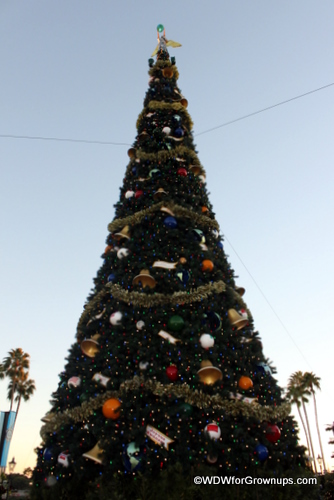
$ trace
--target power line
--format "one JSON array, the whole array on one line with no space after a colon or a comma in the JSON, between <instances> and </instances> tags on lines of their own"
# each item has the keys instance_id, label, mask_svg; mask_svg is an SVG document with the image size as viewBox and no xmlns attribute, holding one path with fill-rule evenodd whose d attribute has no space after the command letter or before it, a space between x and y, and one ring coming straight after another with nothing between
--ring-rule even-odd
<instances>
[{"instance_id":1,"label":"power line","mask_svg":"<svg viewBox=\"0 0 334 500\"><path fill-rule=\"evenodd\" d=\"M2 138L24 139L33 140L39 140L50 141L65 142L80 143L97 144L104 145L131 146L131 144L106 141L87 140L83 139L76 139L62 138L50 137L34 136L18 135L0 134L1 139Z\"/></svg>"},{"instance_id":2,"label":"power line","mask_svg":"<svg viewBox=\"0 0 334 500\"><path fill-rule=\"evenodd\" d=\"M256 115L301 98L309 95L313 93L321 91L334 85L334 82L329 84L288 99L267 107L232 120L216 126L196 134L194 134L194 138L205 134L251 117ZM24 135L0 134L0 138L24 139L29 140L39 140L50 141L63 142L80 143L95 144L104 145L127 146L132 146L128 143L107 141L90 140L80 139L58 138L54 137L32 136Z\"/></svg>"},{"instance_id":3,"label":"power line","mask_svg":"<svg viewBox=\"0 0 334 500\"><path fill-rule=\"evenodd\" d=\"M215 130L232 124L245 119L251 117L269 110L282 105L301 98L311 94L322 90L334 85L334 83L332 83L316 89L315 89L305 93L286 100L270 106L251 113L230 121L214 127L194 135L199 136L204 134Z\"/></svg>"}]
</instances>

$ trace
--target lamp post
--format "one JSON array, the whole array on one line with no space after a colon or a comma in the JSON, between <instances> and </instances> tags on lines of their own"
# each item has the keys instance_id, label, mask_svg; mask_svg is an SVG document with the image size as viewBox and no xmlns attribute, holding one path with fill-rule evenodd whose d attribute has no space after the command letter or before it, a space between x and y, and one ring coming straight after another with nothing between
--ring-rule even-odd
<instances>
[{"instance_id":1,"label":"lamp post","mask_svg":"<svg viewBox=\"0 0 334 500\"><path fill-rule=\"evenodd\" d=\"M2 482L3 487L6 489L6 500L8 499L10 486L10 479L5 478ZM14 456L11 461L8 464L9 473L12 473L14 470L16 465L15 458Z\"/></svg>"}]
</instances>

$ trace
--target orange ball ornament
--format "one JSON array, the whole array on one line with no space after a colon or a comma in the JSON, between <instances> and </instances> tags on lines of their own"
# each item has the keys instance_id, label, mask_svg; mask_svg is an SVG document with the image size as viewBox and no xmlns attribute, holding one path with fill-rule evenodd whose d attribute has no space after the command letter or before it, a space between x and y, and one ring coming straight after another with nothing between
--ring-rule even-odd
<instances>
[{"instance_id":1,"label":"orange ball ornament","mask_svg":"<svg viewBox=\"0 0 334 500\"><path fill-rule=\"evenodd\" d=\"M213 270L214 266L213 262L211 260L205 259L207 260L203 260L202 265L202 271L205 272L211 272Z\"/></svg>"},{"instance_id":2,"label":"orange ball ornament","mask_svg":"<svg viewBox=\"0 0 334 500\"><path fill-rule=\"evenodd\" d=\"M102 409L103 414L106 418L114 420L118 419L120 415L120 410L121 404L119 400L112 398L106 401L103 406Z\"/></svg>"},{"instance_id":3,"label":"orange ball ornament","mask_svg":"<svg viewBox=\"0 0 334 500\"><path fill-rule=\"evenodd\" d=\"M241 376L238 382L239 387L242 389L246 390L251 388L252 386L253 388L253 383L251 379L250 378L245 376Z\"/></svg>"},{"instance_id":4,"label":"orange ball ornament","mask_svg":"<svg viewBox=\"0 0 334 500\"><path fill-rule=\"evenodd\" d=\"M109 245L105 248L104 252L105 254L111 251L112 249L113 251L113 246Z\"/></svg>"}]
</instances>

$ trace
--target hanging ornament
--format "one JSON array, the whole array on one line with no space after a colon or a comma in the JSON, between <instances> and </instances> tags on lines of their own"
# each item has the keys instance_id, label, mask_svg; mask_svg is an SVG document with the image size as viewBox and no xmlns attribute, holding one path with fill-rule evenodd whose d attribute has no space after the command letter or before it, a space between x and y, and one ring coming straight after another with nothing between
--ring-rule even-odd
<instances>
[{"instance_id":1,"label":"hanging ornament","mask_svg":"<svg viewBox=\"0 0 334 500\"><path fill-rule=\"evenodd\" d=\"M149 364L148 362L143 362L143 361L139 363L139 369L144 371L145 370L148 368Z\"/></svg>"},{"instance_id":2,"label":"hanging ornament","mask_svg":"<svg viewBox=\"0 0 334 500\"><path fill-rule=\"evenodd\" d=\"M222 325L221 320L221 318L218 313L216 313L211 311L206 314L203 315L204 319L204 323L208 326L211 332L216 332L220 330Z\"/></svg>"},{"instance_id":3,"label":"hanging ornament","mask_svg":"<svg viewBox=\"0 0 334 500\"><path fill-rule=\"evenodd\" d=\"M123 228L120 232L114 233L113 236L115 239L119 241L123 239L129 239L130 237L130 227L131 226L127 225L123 227Z\"/></svg>"},{"instance_id":4,"label":"hanging ornament","mask_svg":"<svg viewBox=\"0 0 334 500\"><path fill-rule=\"evenodd\" d=\"M199 339L201 345L204 349L208 349L214 346L214 338L209 334L202 334Z\"/></svg>"},{"instance_id":5,"label":"hanging ornament","mask_svg":"<svg viewBox=\"0 0 334 500\"><path fill-rule=\"evenodd\" d=\"M219 249L223 250L223 242L221 241L219 241L217 245Z\"/></svg>"},{"instance_id":6,"label":"hanging ornament","mask_svg":"<svg viewBox=\"0 0 334 500\"><path fill-rule=\"evenodd\" d=\"M166 374L170 381L171 380L173 382L177 380L178 378L178 370L176 366L175 365L171 365L166 368Z\"/></svg>"},{"instance_id":7,"label":"hanging ornament","mask_svg":"<svg viewBox=\"0 0 334 500\"><path fill-rule=\"evenodd\" d=\"M152 169L149 173L149 177L151 178L156 177L161 173L159 169L155 168L156 169Z\"/></svg>"},{"instance_id":8,"label":"hanging ornament","mask_svg":"<svg viewBox=\"0 0 334 500\"><path fill-rule=\"evenodd\" d=\"M81 403L82 403L88 400L89 399L87 394L86 393L82 393L79 398L80 402Z\"/></svg>"},{"instance_id":9,"label":"hanging ornament","mask_svg":"<svg viewBox=\"0 0 334 500\"><path fill-rule=\"evenodd\" d=\"M49 475L46 479L46 485L49 487L53 487L57 482L57 478L53 475Z\"/></svg>"},{"instance_id":10,"label":"hanging ornament","mask_svg":"<svg viewBox=\"0 0 334 500\"><path fill-rule=\"evenodd\" d=\"M137 330L142 330L145 326L145 322L143 320L139 320L138 322L137 320L136 326Z\"/></svg>"},{"instance_id":11,"label":"hanging ornament","mask_svg":"<svg viewBox=\"0 0 334 500\"><path fill-rule=\"evenodd\" d=\"M114 420L118 419L120 416L120 412L121 404L119 400L114 398L110 398L112 399L109 399L103 404L102 411L103 414L106 418Z\"/></svg>"},{"instance_id":12,"label":"hanging ornament","mask_svg":"<svg viewBox=\"0 0 334 500\"><path fill-rule=\"evenodd\" d=\"M129 199L135 195L135 192L131 190L127 190L129 191L126 191L125 196L126 199Z\"/></svg>"},{"instance_id":13,"label":"hanging ornament","mask_svg":"<svg viewBox=\"0 0 334 500\"><path fill-rule=\"evenodd\" d=\"M182 417L189 417L191 416L193 412L193 407L188 403L184 402L178 405L178 411Z\"/></svg>"},{"instance_id":14,"label":"hanging ornament","mask_svg":"<svg viewBox=\"0 0 334 500\"><path fill-rule=\"evenodd\" d=\"M132 167L132 172L134 176L137 176L137 167L135 166Z\"/></svg>"},{"instance_id":15,"label":"hanging ornament","mask_svg":"<svg viewBox=\"0 0 334 500\"><path fill-rule=\"evenodd\" d=\"M219 233L217 229L214 229L211 231L213 236L216 238L220 237L219 236Z\"/></svg>"},{"instance_id":16,"label":"hanging ornament","mask_svg":"<svg viewBox=\"0 0 334 500\"><path fill-rule=\"evenodd\" d=\"M190 172L195 176L197 176L203 172L203 167L202 169L201 165L191 165L188 167Z\"/></svg>"},{"instance_id":17,"label":"hanging ornament","mask_svg":"<svg viewBox=\"0 0 334 500\"><path fill-rule=\"evenodd\" d=\"M146 435L153 441L159 445L163 445L168 451L169 444L175 441L173 440L154 427L150 425L147 425L146 430Z\"/></svg>"},{"instance_id":18,"label":"hanging ornament","mask_svg":"<svg viewBox=\"0 0 334 500\"><path fill-rule=\"evenodd\" d=\"M188 173L186 168L182 167L180 167L179 169L178 167L177 174L182 177L186 177Z\"/></svg>"},{"instance_id":19,"label":"hanging ornament","mask_svg":"<svg viewBox=\"0 0 334 500\"><path fill-rule=\"evenodd\" d=\"M122 248L117 251L117 255L118 259L122 259L127 256L128 256L130 252L128 248L122 247L124 248Z\"/></svg>"},{"instance_id":20,"label":"hanging ornament","mask_svg":"<svg viewBox=\"0 0 334 500\"><path fill-rule=\"evenodd\" d=\"M201 382L208 385L212 385L219 380L222 380L222 373L220 369L216 367L215 368L209 360L203 360L201 363L201 367L199 371L197 373L199 377Z\"/></svg>"},{"instance_id":21,"label":"hanging ornament","mask_svg":"<svg viewBox=\"0 0 334 500\"><path fill-rule=\"evenodd\" d=\"M253 383L251 379L250 378L245 376L241 376L238 382L238 386L242 389L247 390L253 387Z\"/></svg>"},{"instance_id":22,"label":"hanging ornament","mask_svg":"<svg viewBox=\"0 0 334 500\"><path fill-rule=\"evenodd\" d=\"M169 341L171 344L175 344L176 342L180 342L180 340L175 338L170 334L169 333L164 331L165 330L160 330L162 331L159 331L158 335L164 339Z\"/></svg>"},{"instance_id":23,"label":"hanging ornament","mask_svg":"<svg viewBox=\"0 0 334 500\"><path fill-rule=\"evenodd\" d=\"M260 444L258 444L255 449L254 451L258 457L260 461L264 461L268 458L269 454L268 450L264 445Z\"/></svg>"},{"instance_id":24,"label":"hanging ornament","mask_svg":"<svg viewBox=\"0 0 334 500\"><path fill-rule=\"evenodd\" d=\"M144 191L142 190L136 190L135 193L135 198L137 199L144 195Z\"/></svg>"},{"instance_id":25,"label":"hanging ornament","mask_svg":"<svg viewBox=\"0 0 334 500\"><path fill-rule=\"evenodd\" d=\"M68 387L73 387L75 388L80 386L81 384L81 378L77 376L72 376L68 381Z\"/></svg>"},{"instance_id":26,"label":"hanging ornament","mask_svg":"<svg viewBox=\"0 0 334 500\"><path fill-rule=\"evenodd\" d=\"M167 136L169 136L171 132L171 128L167 126L165 126L164 128L163 126L162 132Z\"/></svg>"},{"instance_id":27,"label":"hanging ornament","mask_svg":"<svg viewBox=\"0 0 334 500\"><path fill-rule=\"evenodd\" d=\"M181 264L185 264L187 261L188 260L184 257L180 257L179 261Z\"/></svg>"},{"instance_id":28,"label":"hanging ornament","mask_svg":"<svg viewBox=\"0 0 334 500\"><path fill-rule=\"evenodd\" d=\"M277 425L268 423L266 423L265 432L265 436L268 441L272 443L276 443L280 438L281 436L281 432Z\"/></svg>"},{"instance_id":29,"label":"hanging ornament","mask_svg":"<svg viewBox=\"0 0 334 500\"><path fill-rule=\"evenodd\" d=\"M107 281L109 282L113 282L115 280L115 276L112 272L109 276L108 274Z\"/></svg>"},{"instance_id":30,"label":"hanging ornament","mask_svg":"<svg viewBox=\"0 0 334 500\"><path fill-rule=\"evenodd\" d=\"M200 246L203 251L207 251L208 249L208 248L204 243L200 243Z\"/></svg>"},{"instance_id":31,"label":"hanging ornament","mask_svg":"<svg viewBox=\"0 0 334 500\"><path fill-rule=\"evenodd\" d=\"M263 362L260 362L256 365L259 371L265 374L272 375L272 372L270 368L267 364Z\"/></svg>"},{"instance_id":32,"label":"hanging ornament","mask_svg":"<svg viewBox=\"0 0 334 500\"><path fill-rule=\"evenodd\" d=\"M242 401L243 403L250 404L258 404L258 399L256 398L252 398L246 397L243 395L239 393L230 393L230 398Z\"/></svg>"},{"instance_id":33,"label":"hanging ornament","mask_svg":"<svg viewBox=\"0 0 334 500\"><path fill-rule=\"evenodd\" d=\"M176 274L176 275L179 279L184 285L189 281L190 277L189 271L183 270Z\"/></svg>"},{"instance_id":34,"label":"hanging ornament","mask_svg":"<svg viewBox=\"0 0 334 500\"><path fill-rule=\"evenodd\" d=\"M99 351L99 345L98 340L101 336L98 334L96 334L90 338L86 339L83 340L80 345L82 352L87 356L93 358Z\"/></svg>"},{"instance_id":35,"label":"hanging ornament","mask_svg":"<svg viewBox=\"0 0 334 500\"><path fill-rule=\"evenodd\" d=\"M182 97L180 101L180 104L185 108L189 107L188 106L188 102L186 98Z\"/></svg>"},{"instance_id":36,"label":"hanging ornament","mask_svg":"<svg viewBox=\"0 0 334 500\"><path fill-rule=\"evenodd\" d=\"M237 287L236 285L235 290L240 296L243 296L245 293L245 288L241 287Z\"/></svg>"},{"instance_id":37,"label":"hanging ornament","mask_svg":"<svg viewBox=\"0 0 334 500\"><path fill-rule=\"evenodd\" d=\"M210 464L215 464L217 462L218 458L216 455L208 454L206 458L207 462Z\"/></svg>"},{"instance_id":38,"label":"hanging ornament","mask_svg":"<svg viewBox=\"0 0 334 500\"><path fill-rule=\"evenodd\" d=\"M69 465L69 454L65 452L61 452L58 457L58 463L64 466L64 467L68 467Z\"/></svg>"},{"instance_id":39,"label":"hanging ornament","mask_svg":"<svg viewBox=\"0 0 334 500\"><path fill-rule=\"evenodd\" d=\"M166 227L170 229L174 229L178 226L177 221L174 217L169 216L171 217L166 217L163 222Z\"/></svg>"},{"instance_id":40,"label":"hanging ornament","mask_svg":"<svg viewBox=\"0 0 334 500\"><path fill-rule=\"evenodd\" d=\"M168 66L162 69L162 73L163 77L168 78L172 78L174 71L173 73L173 68L170 66Z\"/></svg>"},{"instance_id":41,"label":"hanging ornament","mask_svg":"<svg viewBox=\"0 0 334 500\"><path fill-rule=\"evenodd\" d=\"M154 192L153 197L156 201L160 200L168 194L163 188L158 188L158 190Z\"/></svg>"},{"instance_id":42,"label":"hanging ornament","mask_svg":"<svg viewBox=\"0 0 334 500\"><path fill-rule=\"evenodd\" d=\"M202 231L198 229L192 229L192 233L193 235L195 240L201 242L201 243L205 243L205 237L203 231Z\"/></svg>"},{"instance_id":43,"label":"hanging ornament","mask_svg":"<svg viewBox=\"0 0 334 500\"><path fill-rule=\"evenodd\" d=\"M45 448L44 452L43 453L43 459L46 461L51 461L53 457L53 454L51 449L49 448Z\"/></svg>"},{"instance_id":44,"label":"hanging ornament","mask_svg":"<svg viewBox=\"0 0 334 500\"><path fill-rule=\"evenodd\" d=\"M168 328L174 332L177 332L181 330L184 326L184 321L182 317L178 315L173 315L175 316L170 317L167 324Z\"/></svg>"},{"instance_id":45,"label":"hanging ornament","mask_svg":"<svg viewBox=\"0 0 334 500\"><path fill-rule=\"evenodd\" d=\"M155 261L152 266L152 267L156 268L167 269L175 269L175 268L177 265L177 263L173 263L162 261Z\"/></svg>"},{"instance_id":46,"label":"hanging ornament","mask_svg":"<svg viewBox=\"0 0 334 500\"><path fill-rule=\"evenodd\" d=\"M202 265L201 265L203 273L204 272L212 272L214 265L212 261L207 259L202 261Z\"/></svg>"},{"instance_id":47,"label":"hanging ornament","mask_svg":"<svg viewBox=\"0 0 334 500\"><path fill-rule=\"evenodd\" d=\"M220 438L221 436L221 430L217 423L213 422L207 425L204 430L205 433L208 434L209 438L215 440Z\"/></svg>"},{"instance_id":48,"label":"hanging ornament","mask_svg":"<svg viewBox=\"0 0 334 500\"><path fill-rule=\"evenodd\" d=\"M127 445L126 449L123 453L122 458L123 463L126 469L130 472L135 472L140 471L143 467L143 454L140 448L136 446L135 442L132 442Z\"/></svg>"},{"instance_id":49,"label":"hanging ornament","mask_svg":"<svg viewBox=\"0 0 334 500\"><path fill-rule=\"evenodd\" d=\"M91 460L100 464L102 464L102 460L100 457L103 451L100 448L98 442L92 449L82 455L83 457Z\"/></svg>"},{"instance_id":50,"label":"hanging ornament","mask_svg":"<svg viewBox=\"0 0 334 500\"><path fill-rule=\"evenodd\" d=\"M148 286L150 288L154 288L156 285L156 280L150 275L149 270L144 269L146 270L141 270L139 275L138 275L134 278L132 283L135 285L142 283L141 284L142 287Z\"/></svg>"},{"instance_id":51,"label":"hanging ornament","mask_svg":"<svg viewBox=\"0 0 334 500\"><path fill-rule=\"evenodd\" d=\"M209 210L206 206L202 206L201 210L203 214L207 215L209 214Z\"/></svg>"},{"instance_id":52,"label":"hanging ornament","mask_svg":"<svg viewBox=\"0 0 334 500\"><path fill-rule=\"evenodd\" d=\"M248 321L248 320L244 318L234 309L229 309L228 312L228 318L232 326L237 328L237 330L239 330L243 328L247 325Z\"/></svg>"},{"instance_id":53,"label":"hanging ornament","mask_svg":"<svg viewBox=\"0 0 334 500\"><path fill-rule=\"evenodd\" d=\"M172 118L174 122L179 124L181 123L181 119L180 115L175 114ZM181 161L178 158L176 159L179 161ZM183 159L182 161L184 161Z\"/></svg>"},{"instance_id":54,"label":"hanging ornament","mask_svg":"<svg viewBox=\"0 0 334 500\"><path fill-rule=\"evenodd\" d=\"M113 325L120 325L123 315L120 311L115 311L117 312L112 313L109 319L110 323Z\"/></svg>"},{"instance_id":55,"label":"hanging ornament","mask_svg":"<svg viewBox=\"0 0 334 500\"><path fill-rule=\"evenodd\" d=\"M248 319L248 315L246 310L244 309L240 309L240 315L243 317L241 318Z\"/></svg>"},{"instance_id":56,"label":"hanging ornament","mask_svg":"<svg viewBox=\"0 0 334 500\"><path fill-rule=\"evenodd\" d=\"M134 148L130 148L127 153L128 153L128 155L131 159L134 158L135 158L136 154L136 149Z\"/></svg>"},{"instance_id":57,"label":"hanging ornament","mask_svg":"<svg viewBox=\"0 0 334 500\"><path fill-rule=\"evenodd\" d=\"M113 250L113 246L111 245L109 245L105 248L104 253L105 254L106 254L112 251Z\"/></svg>"},{"instance_id":58,"label":"hanging ornament","mask_svg":"<svg viewBox=\"0 0 334 500\"><path fill-rule=\"evenodd\" d=\"M108 382L110 379L110 377L105 376L100 373L97 373L93 375L92 379L96 382L100 383L102 386L106 387Z\"/></svg>"},{"instance_id":59,"label":"hanging ornament","mask_svg":"<svg viewBox=\"0 0 334 500\"><path fill-rule=\"evenodd\" d=\"M176 138L180 138L184 136L184 130L180 127L179 127L174 130L174 135Z\"/></svg>"}]
</instances>

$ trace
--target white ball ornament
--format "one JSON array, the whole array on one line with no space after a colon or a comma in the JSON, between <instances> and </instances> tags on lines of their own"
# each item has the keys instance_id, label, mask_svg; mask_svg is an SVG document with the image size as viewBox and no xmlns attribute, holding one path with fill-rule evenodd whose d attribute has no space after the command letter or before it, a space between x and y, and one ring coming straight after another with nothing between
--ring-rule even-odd
<instances>
[{"instance_id":1,"label":"white ball ornament","mask_svg":"<svg viewBox=\"0 0 334 500\"><path fill-rule=\"evenodd\" d=\"M117 256L120 260L121 259L129 255L129 249L125 248L120 248L117 252Z\"/></svg>"},{"instance_id":2,"label":"white ball ornament","mask_svg":"<svg viewBox=\"0 0 334 500\"><path fill-rule=\"evenodd\" d=\"M201 345L204 349L208 349L214 346L214 338L209 334L202 334L199 340Z\"/></svg>"},{"instance_id":3,"label":"white ball ornament","mask_svg":"<svg viewBox=\"0 0 334 500\"><path fill-rule=\"evenodd\" d=\"M76 376L72 376L68 381L68 387L79 387L81 384L81 378Z\"/></svg>"},{"instance_id":4,"label":"white ball ornament","mask_svg":"<svg viewBox=\"0 0 334 500\"><path fill-rule=\"evenodd\" d=\"M137 330L142 330L145 326L145 322L141 320L137 322L136 325Z\"/></svg>"},{"instance_id":5,"label":"white ball ornament","mask_svg":"<svg viewBox=\"0 0 334 500\"><path fill-rule=\"evenodd\" d=\"M63 452L61 453L60 453L57 460L59 464L63 465L64 467L68 467L69 465L69 454Z\"/></svg>"},{"instance_id":6,"label":"white ball ornament","mask_svg":"<svg viewBox=\"0 0 334 500\"><path fill-rule=\"evenodd\" d=\"M221 430L217 423L213 422L207 425L204 430L208 435L210 439L219 439L221 436Z\"/></svg>"},{"instance_id":7,"label":"white ball ornament","mask_svg":"<svg viewBox=\"0 0 334 500\"><path fill-rule=\"evenodd\" d=\"M117 311L112 314L111 315L109 320L112 325L117 325L121 324L121 322L123 315L120 311Z\"/></svg>"},{"instance_id":8,"label":"white ball ornament","mask_svg":"<svg viewBox=\"0 0 334 500\"><path fill-rule=\"evenodd\" d=\"M169 136L171 132L171 128L166 126L166 127L163 128L162 131L165 135Z\"/></svg>"},{"instance_id":9,"label":"white ball ornament","mask_svg":"<svg viewBox=\"0 0 334 500\"><path fill-rule=\"evenodd\" d=\"M57 480L55 476L51 475L49 475L46 480L46 484L49 488L50 487L54 486L57 482Z\"/></svg>"},{"instance_id":10,"label":"white ball ornament","mask_svg":"<svg viewBox=\"0 0 334 500\"><path fill-rule=\"evenodd\" d=\"M217 229L213 229L212 232L213 236L216 238L218 238L219 237L219 233Z\"/></svg>"},{"instance_id":11,"label":"white ball ornament","mask_svg":"<svg viewBox=\"0 0 334 500\"><path fill-rule=\"evenodd\" d=\"M126 190L125 197L127 199L129 199L134 196L135 193L133 192L135 191L129 190L127 192Z\"/></svg>"}]
</instances>

